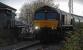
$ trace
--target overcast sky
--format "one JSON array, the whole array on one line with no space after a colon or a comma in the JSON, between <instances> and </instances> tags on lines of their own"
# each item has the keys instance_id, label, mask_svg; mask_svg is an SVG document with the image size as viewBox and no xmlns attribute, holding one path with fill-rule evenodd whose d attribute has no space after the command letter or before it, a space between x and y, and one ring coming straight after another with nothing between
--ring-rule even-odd
<instances>
[{"instance_id":1,"label":"overcast sky","mask_svg":"<svg viewBox=\"0 0 83 50\"><path fill-rule=\"evenodd\" d=\"M28 0L0 0L0 2L2 2L18 10L17 11L18 13L23 4L27 2L28 4L30 1L30 3L36 0L29 0L29 1L28 3ZM83 3L83 0L74 0L74 14L76 14L82 16L83 16L83 5L82 7ZM68 12L69 11L68 8L68 0L56 0L57 2L58 4L59 2L59 8L64 11ZM55 2L54 2L55 4L57 3Z\"/></svg>"}]
</instances>

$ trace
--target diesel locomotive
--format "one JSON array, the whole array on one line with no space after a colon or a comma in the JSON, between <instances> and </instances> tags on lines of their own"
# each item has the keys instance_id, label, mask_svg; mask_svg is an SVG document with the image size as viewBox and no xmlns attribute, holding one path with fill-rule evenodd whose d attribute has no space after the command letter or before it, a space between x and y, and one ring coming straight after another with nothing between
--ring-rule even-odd
<instances>
[{"instance_id":1,"label":"diesel locomotive","mask_svg":"<svg viewBox=\"0 0 83 50\"><path fill-rule=\"evenodd\" d=\"M57 9L47 6L43 6L43 7L38 8L35 12L33 19L34 32L36 36L36 39L40 40L42 42L55 42L64 40L66 35L65 32L65 31L70 30L71 27L72 29L72 26L61 26L64 25L64 21L65 23L64 19L65 15L64 14L60 14L57 10Z\"/></svg>"}]
</instances>

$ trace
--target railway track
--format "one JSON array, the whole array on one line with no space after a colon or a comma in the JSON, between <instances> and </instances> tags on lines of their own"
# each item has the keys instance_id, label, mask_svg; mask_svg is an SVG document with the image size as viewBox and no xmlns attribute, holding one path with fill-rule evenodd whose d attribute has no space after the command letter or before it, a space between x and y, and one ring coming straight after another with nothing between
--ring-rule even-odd
<instances>
[{"instance_id":1,"label":"railway track","mask_svg":"<svg viewBox=\"0 0 83 50\"><path fill-rule=\"evenodd\" d=\"M54 44L49 44L51 45L47 44L41 44L40 42L29 46L27 46L16 50L60 50L64 45L64 43Z\"/></svg>"}]
</instances>

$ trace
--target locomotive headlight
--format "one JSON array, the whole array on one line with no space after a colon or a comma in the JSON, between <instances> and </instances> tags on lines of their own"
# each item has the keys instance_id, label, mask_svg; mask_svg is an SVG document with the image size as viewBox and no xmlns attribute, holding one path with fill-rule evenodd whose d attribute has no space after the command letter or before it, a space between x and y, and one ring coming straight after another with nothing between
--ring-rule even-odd
<instances>
[{"instance_id":1,"label":"locomotive headlight","mask_svg":"<svg viewBox=\"0 0 83 50\"><path fill-rule=\"evenodd\" d=\"M41 29L37 26L35 26L36 31L37 29Z\"/></svg>"}]
</instances>

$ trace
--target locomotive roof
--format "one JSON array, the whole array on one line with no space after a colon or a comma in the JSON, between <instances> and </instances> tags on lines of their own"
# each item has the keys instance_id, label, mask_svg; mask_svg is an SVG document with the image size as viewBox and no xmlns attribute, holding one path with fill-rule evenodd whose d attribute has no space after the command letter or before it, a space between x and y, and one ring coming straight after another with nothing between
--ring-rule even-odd
<instances>
[{"instance_id":1,"label":"locomotive roof","mask_svg":"<svg viewBox=\"0 0 83 50\"><path fill-rule=\"evenodd\" d=\"M49 11L50 11L50 10L54 12L58 12L60 14L61 13L63 15L70 15L70 14L64 11L57 8L52 7L48 6L45 6L38 8L36 12L35 13L39 12L40 10L41 12L46 10ZM71 14L72 16L81 17L83 18L82 16L74 15L76 14Z\"/></svg>"},{"instance_id":2,"label":"locomotive roof","mask_svg":"<svg viewBox=\"0 0 83 50\"><path fill-rule=\"evenodd\" d=\"M43 11L55 11L57 10L53 8L48 6L45 6L38 8L36 12Z\"/></svg>"}]
</instances>

